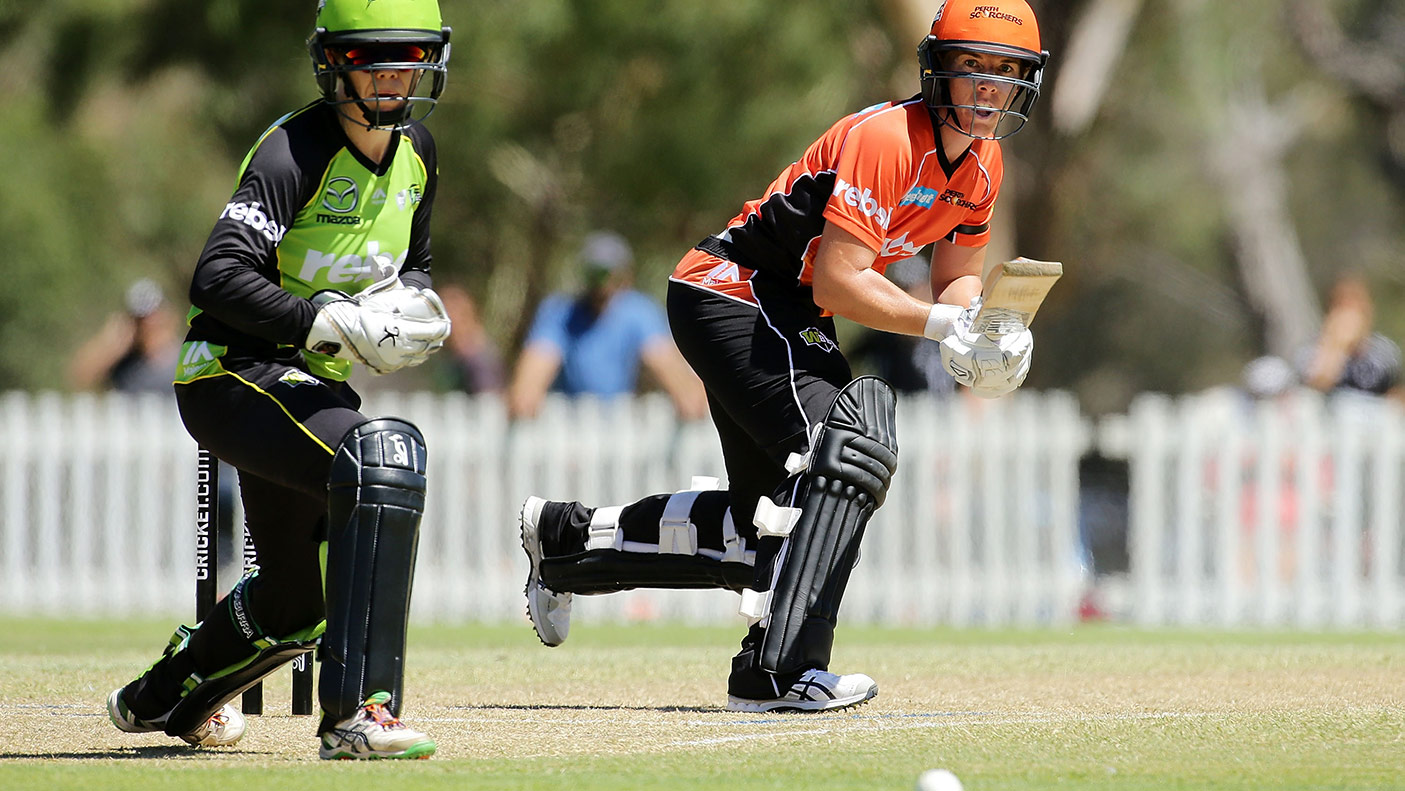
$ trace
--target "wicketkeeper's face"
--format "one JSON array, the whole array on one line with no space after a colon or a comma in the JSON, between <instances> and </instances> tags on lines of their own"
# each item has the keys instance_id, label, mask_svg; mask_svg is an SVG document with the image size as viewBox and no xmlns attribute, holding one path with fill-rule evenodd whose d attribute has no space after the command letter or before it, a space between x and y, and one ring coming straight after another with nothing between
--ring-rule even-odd
<instances>
[{"instance_id":1,"label":"wicketkeeper's face","mask_svg":"<svg viewBox=\"0 0 1405 791\"><path fill-rule=\"evenodd\" d=\"M349 49L332 55L338 62L353 67L344 74L358 98L362 99L369 109L380 112L392 112L400 108L413 91L420 72L411 64L424 62L429 56L428 50L418 46L379 46ZM340 98L353 98L346 95L346 85L339 86Z\"/></svg>"}]
</instances>

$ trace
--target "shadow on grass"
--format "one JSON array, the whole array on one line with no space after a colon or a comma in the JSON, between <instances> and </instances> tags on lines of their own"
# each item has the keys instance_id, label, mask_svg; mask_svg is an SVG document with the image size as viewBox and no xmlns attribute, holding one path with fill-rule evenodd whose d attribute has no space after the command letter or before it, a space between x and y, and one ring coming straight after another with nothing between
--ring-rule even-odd
<instances>
[{"instance_id":1,"label":"shadow on grass","mask_svg":"<svg viewBox=\"0 0 1405 791\"><path fill-rule=\"evenodd\" d=\"M14 751L0 752L0 762L12 760L151 760L155 759L202 760L215 756L228 757L241 755L250 756L263 755L259 753L225 749L221 749L217 752L197 749L187 746L162 745L112 749L98 749L82 752L54 752L40 751L18 752Z\"/></svg>"}]
</instances>

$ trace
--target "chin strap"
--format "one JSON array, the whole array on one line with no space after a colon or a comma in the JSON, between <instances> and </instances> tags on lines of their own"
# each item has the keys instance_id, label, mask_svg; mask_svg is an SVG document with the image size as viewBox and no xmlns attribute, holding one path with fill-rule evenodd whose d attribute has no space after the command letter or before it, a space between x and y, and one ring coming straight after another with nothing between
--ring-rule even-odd
<instances>
[{"instance_id":1,"label":"chin strap","mask_svg":"<svg viewBox=\"0 0 1405 791\"><path fill-rule=\"evenodd\" d=\"M345 85L348 96L360 111L362 117L358 119L353 114L346 112L343 108L345 103L338 103L338 108L342 115L352 122L369 130L392 130L402 125L407 119L410 113L410 101L405 101L402 107L395 111L388 112L376 110L367 105L363 97L358 95L348 80Z\"/></svg>"},{"instance_id":2,"label":"chin strap","mask_svg":"<svg viewBox=\"0 0 1405 791\"><path fill-rule=\"evenodd\" d=\"M414 104L413 95L418 86L421 74L416 73L399 109L391 111L383 111L372 109L356 91L347 73L341 75L342 84L347 96L361 112L363 119L357 119L345 111L341 111L342 115L357 124L371 130L391 130L402 127L410 118ZM337 103L339 110L344 103ZM375 85L374 75L371 84Z\"/></svg>"}]
</instances>

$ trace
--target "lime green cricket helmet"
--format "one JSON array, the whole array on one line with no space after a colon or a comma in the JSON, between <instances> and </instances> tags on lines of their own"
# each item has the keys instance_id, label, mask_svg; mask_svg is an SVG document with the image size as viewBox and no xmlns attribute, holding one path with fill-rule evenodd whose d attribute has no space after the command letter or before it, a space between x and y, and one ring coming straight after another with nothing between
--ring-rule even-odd
<instances>
[{"instance_id":1,"label":"lime green cricket helmet","mask_svg":"<svg viewBox=\"0 0 1405 791\"><path fill-rule=\"evenodd\" d=\"M451 28L443 26L438 0L319 0L314 32L307 41L317 83L325 101L346 112L346 106L355 104L363 118L351 119L370 128L385 129L400 128L423 120L432 112L445 85L450 49ZM375 85L376 74L385 70L412 71L403 99L384 109ZM372 96L360 96L347 75L365 71L372 76ZM426 72L431 76L428 86L421 85Z\"/></svg>"}]
</instances>

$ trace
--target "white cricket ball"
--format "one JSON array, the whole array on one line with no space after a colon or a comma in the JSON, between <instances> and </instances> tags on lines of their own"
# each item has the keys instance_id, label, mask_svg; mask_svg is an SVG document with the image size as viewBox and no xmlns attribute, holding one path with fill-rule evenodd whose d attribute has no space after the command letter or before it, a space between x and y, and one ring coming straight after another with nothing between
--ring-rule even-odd
<instances>
[{"instance_id":1,"label":"white cricket ball","mask_svg":"<svg viewBox=\"0 0 1405 791\"><path fill-rule=\"evenodd\" d=\"M916 791L963 791L963 785L957 776L949 770L943 769L931 769L924 772L919 776L916 787Z\"/></svg>"}]
</instances>

